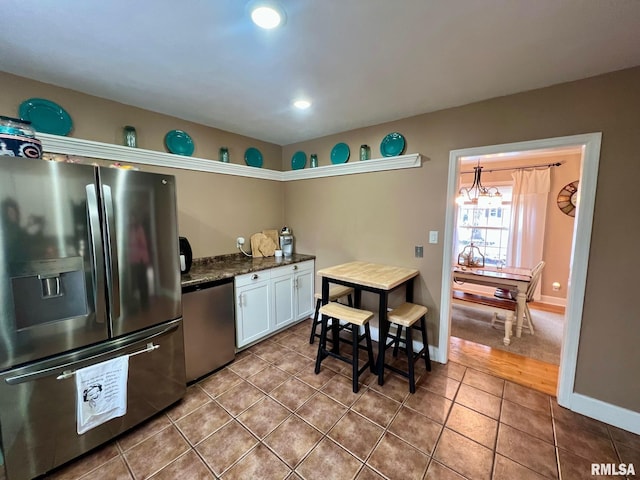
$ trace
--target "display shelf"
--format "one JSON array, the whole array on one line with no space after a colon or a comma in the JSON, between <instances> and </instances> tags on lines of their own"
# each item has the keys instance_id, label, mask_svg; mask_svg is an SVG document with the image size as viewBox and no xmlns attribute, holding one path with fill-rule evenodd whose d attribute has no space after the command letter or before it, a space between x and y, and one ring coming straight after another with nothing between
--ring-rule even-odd
<instances>
[{"instance_id":1,"label":"display shelf","mask_svg":"<svg viewBox=\"0 0 640 480\"><path fill-rule=\"evenodd\" d=\"M44 152L101 159L119 162L175 168L278 181L289 181L399 169L420 167L422 162L422 156L418 153L331 165L287 171L280 171L193 157L187 157L173 154L94 141L41 133L37 134L42 143Z\"/></svg>"}]
</instances>

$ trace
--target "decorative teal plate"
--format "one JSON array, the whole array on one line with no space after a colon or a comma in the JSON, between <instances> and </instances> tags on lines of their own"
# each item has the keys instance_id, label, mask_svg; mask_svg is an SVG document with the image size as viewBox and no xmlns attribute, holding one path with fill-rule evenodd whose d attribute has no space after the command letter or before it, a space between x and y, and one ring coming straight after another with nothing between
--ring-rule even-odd
<instances>
[{"instance_id":1,"label":"decorative teal plate","mask_svg":"<svg viewBox=\"0 0 640 480\"><path fill-rule=\"evenodd\" d=\"M395 132L389 134L385 136L381 143L380 147L380 151L383 157L387 157L401 155L405 148L405 138L399 133Z\"/></svg>"},{"instance_id":2,"label":"decorative teal plate","mask_svg":"<svg viewBox=\"0 0 640 480\"><path fill-rule=\"evenodd\" d=\"M40 132L65 136L69 134L73 126L72 120L68 113L61 107L55 103L46 99L36 98L31 98L21 103L19 107L19 115L22 120L30 121L35 130Z\"/></svg>"},{"instance_id":3,"label":"decorative teal plate","mask_svg":"<svg viewBox=\"0 0 640 480\"><path fill-rule=\"evenodd\" d=\"M185 156L191 156L194 151L194 144L192 139L186 132L179 130L171 130L165 136L165 144L169 152Z\"/></svg>"},{"instance_id":4,"label":"decorative teal plate","mask_svg":"<svg viewBox=\"0 0 640 480\"><path fill-rule=\"evenodd\" d=\"M337 143L333 148L331 152L331 160L332 164L339 164L344 163L348 161L350 155L350 151L349 146L345 143Z\"/></svg>"},{"instance_id":5,"label":"decorative teal plate","mask_svg":"<svg viewBox=\"0 0 640 480\"><path fill-rule=\"evenodd\" d=\"M293 171L294 170L300 169L304 169L306 165L307 160L306 153L302 151L297 151L292 157L291 163Z\"/></svg>"},{"instance_id":6,"label":"decorative teal plate","mask_svg":"<svg viewBox=\"0 0 640 480\"><path fill-rule=\"evenodd\" d=\"M257 148L251 147L245 151L245 163L250 166L254 167L261 168L263 164L263 158L261 152Z\"/></svg>"}]
</instances>

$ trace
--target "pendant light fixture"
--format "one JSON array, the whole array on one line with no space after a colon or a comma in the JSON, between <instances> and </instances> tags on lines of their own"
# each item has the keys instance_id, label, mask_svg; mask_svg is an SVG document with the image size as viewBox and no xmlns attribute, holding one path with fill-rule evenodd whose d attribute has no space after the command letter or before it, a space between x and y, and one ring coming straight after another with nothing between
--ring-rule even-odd
<instances>
[{"instance_id":1,"label":"pendant light fixture","mask_svg":"<svg viewBox=\"0 0 640 480\"><path fill-rule=\"evenodd\" d=\"M456 201L460 206L469 201L473 205L482 208L496 208L500 206L502 202L502 195L496 186L488 187L483 186L481 182L482 167L478 161L478 165L474 167L474 179L471 187L461 187Z\"/></svg>"}]
</instances>

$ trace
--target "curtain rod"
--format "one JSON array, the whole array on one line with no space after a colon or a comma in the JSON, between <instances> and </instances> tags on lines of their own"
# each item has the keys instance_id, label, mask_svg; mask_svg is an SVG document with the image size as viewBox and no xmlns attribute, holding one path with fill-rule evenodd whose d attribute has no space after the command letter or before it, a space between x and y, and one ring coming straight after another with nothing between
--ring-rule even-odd
<instances>
[{"instance_id":1,"label":"curtain rod","mask_svg":"<svg viewBox=\"0 0 640 480\"><path fill-rule=\"evenodd\" d=\"M557 162L553 163L545 164L530 165L518 167L510 167L487 169L483 167L483 173L488 173L498 171L515 170L519 170L531 168L545 168L561 166L565 162ZM474 173L475 171L462 171L459 173L463 174Z\"/></svg>"}]
</instances>

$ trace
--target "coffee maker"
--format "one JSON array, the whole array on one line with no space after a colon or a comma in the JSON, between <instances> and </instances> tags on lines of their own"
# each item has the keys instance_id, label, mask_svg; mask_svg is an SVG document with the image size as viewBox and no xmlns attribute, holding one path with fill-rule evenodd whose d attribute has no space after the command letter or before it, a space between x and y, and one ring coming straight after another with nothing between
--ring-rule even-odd
<instances>
[{"instance_id":1,"label":"coffee maker","mask_svg":"<svg viewBox=\"0 0 640 480\"><path fill-rule=\"evenodd\" d=\"M281 251L282 249L284 257L291 257L293 253L293 248L294 238L290 229L285 225L281 230L279 238L280 245Z\"/></svg>"}]
</instances>

